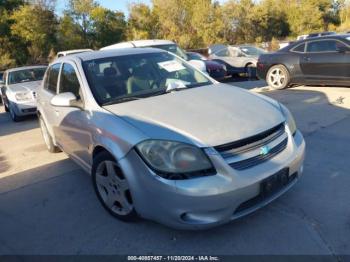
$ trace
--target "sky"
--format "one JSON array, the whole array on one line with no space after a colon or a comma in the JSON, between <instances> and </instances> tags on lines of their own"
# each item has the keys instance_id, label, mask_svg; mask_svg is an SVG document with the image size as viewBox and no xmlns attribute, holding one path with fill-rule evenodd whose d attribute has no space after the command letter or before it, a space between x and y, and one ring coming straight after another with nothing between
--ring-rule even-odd
<instances>
[{"instance_id":1,"label":"sky","mask_svg":"<svg viewBox=\"0 0 350 262\"><path fill-rule=\"evenodd\" d=\"M98 3L102 6L108 8L112 10L118 10L124 12L127 16L128 12L128 4L133 3L141 3L150 4L151 2L151 0L104 0L97 0ZM68 0L57 0L57 6L56 11L59 15L62 14L62 13L66 6L68 2Z\"/></svg>"}]
</instances>

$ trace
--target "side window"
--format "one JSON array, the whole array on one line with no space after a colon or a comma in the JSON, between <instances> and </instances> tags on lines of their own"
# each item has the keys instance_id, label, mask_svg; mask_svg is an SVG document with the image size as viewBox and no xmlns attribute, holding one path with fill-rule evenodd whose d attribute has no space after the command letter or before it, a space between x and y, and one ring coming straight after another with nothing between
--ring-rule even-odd
<instances>
[{"instance_id":1,"label":"side window","mask_svg":"<svg viewBox=\"0 0 350 262\"><path fill-rule=\"evenodd\" d=\"M61 65L62 64L53 64L48 70L47 74L46 81L44 84L45 89L49 90L51 92L56 94L57 92L57 84L58 80L59 72Z\"/></svg>"},{"instance_id":2,"label":"side window","mask_svg":"<svg viewBox=\"0 0 350 262\"><path fill-rule=\"evenodd\" d=\"M80 84L73 66L67 63L65 63L62 70L61 74L60 87L59 93L72 92L79 100L80 96Z\"/></svg>"},{"instance_id":3,"label":"side window","mask_svg":"<svg viewBox=\"0 0 350 262\"><path fill-rule=\"evenodd\" d=\"M229 56L230 55L228 49L226 48L224 49L223 49L215 53L216 56L222 57Z\"/></svg>"},{"instance_id":4,"label":"side window","mask_svg":"<svg viewBox=\"0 0 350 262\"><path fill-rule=\"evenodd\" d=\"M324 41L319 41L309 42L307 45L307 52L336 52L337 48L337 41L333 40L322 40Z\"/></svg>"},{"instance_id":5,"label":"side window","mask_svg":"<svg viewBox=\"0 0 350 262\"><path fill-rule=\"evenodd\" d=\"M300 53L304 53L305 52L305 48L306 44L304 43L302 44L300 44L293 48L291 51Z\"/></svg>"}]
</instances>

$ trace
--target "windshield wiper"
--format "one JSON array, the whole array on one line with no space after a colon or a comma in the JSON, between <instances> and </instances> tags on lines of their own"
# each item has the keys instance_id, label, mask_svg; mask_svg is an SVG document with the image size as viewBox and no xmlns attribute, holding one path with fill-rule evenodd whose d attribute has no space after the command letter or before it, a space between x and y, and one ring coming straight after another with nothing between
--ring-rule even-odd
<instances>
[{"instance_id":1,"label":"windshield wiper","mask_svg":"<svg viewBox=\"0 0 350 262\"><path fill-rule=\"evenodd\" d=\"M125 97L117 98L102 104L102 106L104 106L120 103L131 101L137 100L141 99L141 97L131 96L127 97Z\"/></svg>"}]
</instances>

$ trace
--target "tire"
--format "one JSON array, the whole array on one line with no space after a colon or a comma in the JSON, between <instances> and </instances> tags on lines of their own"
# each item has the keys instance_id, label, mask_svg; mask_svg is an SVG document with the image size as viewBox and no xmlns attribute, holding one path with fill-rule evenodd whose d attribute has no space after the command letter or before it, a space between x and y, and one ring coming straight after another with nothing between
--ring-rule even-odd
<instances>
[{"instance_id":1,"label":"tire","mask_svg":"<svg viewBox=\"0 0 350 262\"><path fill-rule=\"evenodd\" d=\"M122 171L113 157L107 152L105 151L100 153L94 158L92 170L92 181L95 192L102 205L113 217L126 222L132 222L137 220L138 216L134 207L128 182Z\"/></svg>"},{"instance_id":2,"label":"tire","mask_svg":"<svg viewBox=\"0 0 350 262\"><path fill-rule=\"evenodd\" d=\"M8 107L7 107L5 102L3 100L4 108L5 112L9 112L9 111Z\"/></svg>"},{"instance_id":3,"label":"tire","mask_svg":"<svg viewBox=\"0 0 350 262\"><path fill-rule=\"evenodd\" d=\"M247 76L250 79L256 79L257 75L256 77L256 68L253 64L249 64L244 68L246 68Z\"/></svg>"},{"instance_id":4,"label":"tire","mask_svg":"<svg viewBox=\"0 0 350 262\"><path fill-rule=\"evenodd\" d=\"M13 107L15 106L10 104L9 103L9 108L7 109L10 114L11 119L15 122L18 122L22 120L22 117L18 116L15 111Z\"/></svg>"},{"instance_id":5,"label":"tire","mask_svg":"<svg viewBox=\"0 0 350 262\"><path fill-rule=\"evenodd\" d=\"M270 68L267 73L266 77L266 81L271 88L275 90L279 90L284 89L288 87L290 83L290 76L289 72L284 65L275 65Z\"/></svg>"},{"instance_id":6,"label":"tire","mask_svg":"<svg viewBox=\"0 0 350 262\"><path fill-rule=\"evenodd\" d=\"M57 153L62 151L55 145L51 136L48 131L45 123L42 117L43 116L39 116L39 123L42 135L46 146L48 151L51 153Z\"/></svg>"}]
</instances>

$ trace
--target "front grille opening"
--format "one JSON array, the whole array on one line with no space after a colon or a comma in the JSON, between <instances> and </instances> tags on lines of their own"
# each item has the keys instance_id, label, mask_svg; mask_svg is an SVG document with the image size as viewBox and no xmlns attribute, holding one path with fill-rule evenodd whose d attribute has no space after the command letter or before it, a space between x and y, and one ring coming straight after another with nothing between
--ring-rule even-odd
<instances>
[{"instance_id":1,"label":"front grille opening","mask_svg":"<svg viewBox=\"0 0 350 262\"><path fill-rule=\"evenodd\" d=\"M247 146L249 150L255 143L257 147L261 145L263 143L268 143L268 141L271 141L282 135L285 131L285 130L284 122L268 130L253 136L246 138L233 142L227 144L221 145L214 147L219 153L223 153L226 151L240 151L244 149L248 149L246 148Z\"/></svg>"},{"instance_id":2,"label":"front grille opening","mask_svg":"<svg viewBox=\"0 0 350 262\"><path fill-rule=\"evenodd\" d=\"M288 142L288 138L286 138L279 144L273 148L272 148L268 154L264 155L260 155L240 161L236 162L230 164L231 167L237 170L244 170L260 164L267 161L282 152L287 146Z\"/></svg>"},{"instance_id":3,"label":"front grille opening","mask_svg":"<svg viewBox=\"0 0 350 262\"><path fill-rule=\"evenodd\" d=\"M282 190L297 178L298 174L297 172L296 172L289 176L289 177L287 181L281 183L268 193L262 191L255 197L247 201L242 203L235 211L234 214L240 213L255 207L262 203L273 196L274 195L278 193Z\"/></svg>"}]
</instances>

